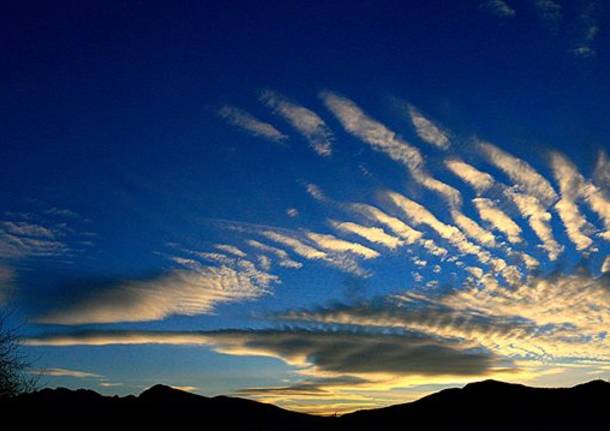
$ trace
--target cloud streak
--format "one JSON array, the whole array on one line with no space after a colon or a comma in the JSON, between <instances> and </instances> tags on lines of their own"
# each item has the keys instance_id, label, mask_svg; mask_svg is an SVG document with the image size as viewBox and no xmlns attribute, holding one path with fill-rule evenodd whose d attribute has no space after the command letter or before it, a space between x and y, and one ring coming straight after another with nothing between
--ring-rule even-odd
<instances>
[{"instance_id":1,"label":"cloud streak","mask_svg":"<svg viewBox=\"0 0 610 431\"><path fill-rule=\"evenodd\" d=\"M485 262L489 260L488 254L475 244L471 243L460 230L441 221L422 205L400 194L393 192L386 192L384 196L404 214L408 218L410 222L416 225L426 225L456 248L463 253L475 255L480 259Z\"/></svg>"},{"instance_id":2,"label":"cloud streak","mask_svg":"<svg viewBox=\"0 0 610 431\"><path fill-rule=\"evenodd\" d=\"M224 105L217 113L230 124L234 126L242 129L252 134L252 135L262 137L274 142L282 142L288 139L288 137L271 124L261 121L245 111L229 105Z\"/></svg>"},{"instance_id":3,"label":"cloud streak","mask_svg":"<svg viewBox=\"0 0 610 431\"><path fill-rule=\"evenodd\" d=\"M556 201L557 195L549 181L540 174L527 162L511 155L498 147L488 142L478 141L477 147L487 159L491 163L506 174L522 191L537 198L546 206L550 205Z\"/></svg>"},{"instance_id":4,"label":"cloud streak","mask_svg":"<svg viewBox=\"0 0 610 431\"><path fill-rule=\"evenodd\" d=\"M398 238L388 234L381 228L364 226L351 222L341 222L331 221L331 225L336 229L344 233L353 234L365 239L370 242L382 245L390 249L395 249L404 243Z\"/></svg>"},{"instance_id":5,"label":"cloud streak","mask_svg":"<svg viewBox=\"0 0 610 431\"><path fill-rule=\"evenodd\" d=\"M483 11L500 18L513 18L516 14L515 10L504 0L489 0L480 4L480 9Z\"/></svg>"},{"instance_id":6,"label":"cloud streak","mask_svg":"<svg viewBox=\"0 0 610 431\"><path fill-rule=\"evenodd\" d=\"M458 289L439 295L424 295L413 291L379 301L353 305L341 305L313 310L290 311L278 317L292 321L383 328L399 328L451 340L455 339L485 347L501 358L542 359L561 361L571 358L604 361L610 360L610 347L605 336L610 316L610 278L606 276L597 279L585 274L571 275L556 275L546 278L531 277L524 283L512 288L490 284L484 289L475 286Z\"/></svg>"},{"instance_id":7,"label":"cloud streak","mask_svg":"<svg viewBox=\"0 0 610 431\"><path fill-rule=\"evenodd\" d=\"M244 259L236 259L233 267L229 266L232 261L228 259L219 266L207 266L188 259L180 259L179 262L190 267L189 269L177 269L153 278L142 280L117 281L108 288L93 292L89 296L75 300L71 305L61 305L37 318L38 323L72 325L94 323L135 322L157 320L173 315L195 315L212 313L217 305L223 303L255 299L269 292L270 286L278 281L277 277L256 268L254 264Z\"/></svg>"},{"instance_id":8,"label":"cloud streak","mask_svg":"<svg viewBox=\"0 0 610 431\"><path fill-rule=\"evenodd\" d=\"M473 202L479 214L480 218L488 223L497 230L504 234L509 241L514 244L522 241L520 235L522 231L521 229L505 212L498 208L492 200L485 198L474 198Z\"/></svg>"},{"instance_id":9,"label":"cloud streak","mask_svg":"<svg viewBox=\"0 0 610 431\"><path fill-rule=\"evenodd\" d=\"M131 331L98 331L58 334L26 338L25 344L31 346L48 346L152 344L189 345L207 345L220 353L239 356L264 356L278 358L291 365L306 370L310 374L324 376L350 376L364 378L379 375L410 376L459 375L482 375L493 366L493 357L485 352L463 348L458 344L442 344L432 338L408 335L394 335L356 331L335 331L293 329L289 330L235 330L191 332Z\"/></svg>"},{"instance_id":10,"label":"cloud streak","mask_svg":"<svg viewBox=\"0 0 610 431\"><path fill-rule=\"evenodd\" d=\"M489 174L481 171L476 168L475 167L456 158L445 160L446 167L455 175L471 186L480 194L485 192L493 186L495 182L494 178Z\"/></svg>"},{"instance_id":11,"label":"cloud streak","mask_svg":"<svg viewBox=\"0 0 610 431\"><path fill-rule=\"evenodd\" d=\"M291 102L286 98L272 91L268 90L261 93L261 100L276 113L280 115L285 119L300 133L306 138L316 153L321 156L326 157L332 155L332 148L333 134L324 121L315 113L309 109Z\"/></svg>"},{"instance_id":12,"label":"cloud streak","mask_svg":"<svg viewBox=\"0 0 610 431\"><path fill-rule=\"evenodd\" d=\"M407 142L384 125L368 116L365 112L352 101L344 97L331 92L322 92L321 97L327 107L337 118L348 132L370 145L375 150L385 153L392 159L406 166L414 179L422 186L440 195L452 205L457 206L461 204L461 195L457 189L432 177L424 168L424 162L423 157L418 149Z\"/></svg>"},{"instance_id":13,"label":"cloud streak","mask_svg":"<svg viewBox=\"0 0 610 431\"><path fill-rule=\"evenodd\" d=\"M435 124L430 120L422 115L414 106L408 104L408 112L412 123L416 130L418 136L425 142L443 150L449 149L450 144L448 133Z\"/></svg>"}]
</instances>

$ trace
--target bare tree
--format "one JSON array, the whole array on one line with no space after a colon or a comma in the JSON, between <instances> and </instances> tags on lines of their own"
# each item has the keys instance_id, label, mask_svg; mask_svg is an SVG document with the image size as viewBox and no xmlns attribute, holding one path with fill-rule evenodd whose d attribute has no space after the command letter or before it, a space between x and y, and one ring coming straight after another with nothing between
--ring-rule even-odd
<instances>
[{"instance_id":1,"label":"bare tree","mask_svg":"<svg viewBox=\"0 0 610 431\"><path fill-rule=\"evenodd\" d=\"M22 351L19 342L19 335L17 329L9 326L8 317L6 312L0 310L0 399L15 396L35 389L37 382L37 377L28 373L29 363Z\"/></svg>"}]
</instances>

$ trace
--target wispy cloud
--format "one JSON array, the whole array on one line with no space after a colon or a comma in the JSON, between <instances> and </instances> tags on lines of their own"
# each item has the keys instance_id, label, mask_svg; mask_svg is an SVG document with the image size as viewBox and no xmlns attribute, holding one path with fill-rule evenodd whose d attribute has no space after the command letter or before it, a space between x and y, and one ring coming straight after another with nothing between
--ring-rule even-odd
<instances>
[{"instance_id":1,"label":"wispy cloud","mask_svg":"<svg viewBox=\"0 0 610 431\"><path fill-rule=\"evenodd\" d=\"M578 18L577 33L571 47L568 51L570 53L576 57L585 58L595 57L597 53L593 45L599 31L597 2L593 0L585 0L583 10Z\"/></svg>"},{"instance_id":2,"label":"wispy cloud","mask_svg":"<svg viewBox=\"0 0 610 431\"><path fill-rule=\"evenodd\" d=\"M610 195L610 161L606 152L602 150L599 152L594 171L592 178L593 183L596 185L608 195Z\"/></svg>"},{"instance_id":3,"label":"wispy cloud","mask_svg":"<svg viewBox=\"0 0 610 431\"><path fill-rule=\"evenodd\" d=\"M561 361L568 358L607 361L610 357L610 349L604 336L610 317L610 300L609 281L608 276L596 279L586 275L554 275L547 278L530 278L524 283L512 288L505 288L489 283L485 289L464 287L438 296L424 295L413 292L379 301L354 305L336 306L309 311L305 310L287 312L281 316L284 320L383 328L400 328L446 339L458 339L484 347L500 357L530 359L534 358ZM473 273L482 278L483 273L474 269Z\"/></svg>"},{"instance_id":4,"label":"wispy cloud","mask_svg":"<svg viewBox=\"0 0 610 431\"><path fill-rule=\"evenodd\" d=\"M44 211L44 214L53 216L69 218L75 218L80 217L78 213L72 210L65 208L61 208L53 207Z\"/></svg>"},{"instance_id":5,"label":"wispy cloud","mask_svg":"<svg viewBox=\"0 0 610 431\"><path fill-rule=\"evenodd\" d=\"M192 393L196 392L201 389L199 388L194 386L186 385L172 385L171 387L175 389L187 392L191 392Z\"/></svg>"},{"instance_id":6,"label":"wispy cloud","mask_svg":"<svg viewBox=\"0 0 610 431\"><path fill-rule=\"evenodd\" d=\"M602 273L606 273L610 272L610 256L607 256L603 262L601 267L601 271Z\"/></svg>"},{"instance_id":7,"label":"wispy cloud","mask_svg":"<svg viewBox=\"0 0 610 431\"><path fill-rule=\"evenodd\" d=\"M233 106L225 105L219 111L219 115L232 125L242 129L256 136L262 137L275 142L280 142L285 141L288 137L272 125L256 118L247 112Z\"/></svg>"},{"instance_id":8,"label":"wispy cloud","mask_svg":"<svg viewBox=\"0 0 610 431\"><path fill-rule=\"evenodd\" d=\"M424 235L419 231L413 228L398 218L391 216L379 209L371 205L359 203L348 204L349 208L372 221L385 226L395 234L404 240L406 244L412 244L416 242Z\"/></svg>"},{"instance_id":9,"label":"wispy cloud","mask_svg":"<svg viewBox=\"0 0 610 431\"><path fill-rule=\"evenodd\" d=\"M400 194L393 192L386 192L385 197L400 210L408 219L412 223L416 225L426 225L434 231L441 237L463 253L475 255L484 261L489 261L489 255L478 246L470 242L459 229L454 226L445 223L441 221L422 205Z\"/></svg>"},{"instance_id":10,"label":"wispy cloud","mask_svg":"<svg viewBox=\"0 0 610 431\"><path fill-rule=\"evenodd\" d=\"M308 260L315 260L324 262L345 272L358 276L364 277L370 274L360 267L356 259L356 254L363 258L365 253L370 257L376 257L377 252L360 245L337 239L330 235L325 235L317 236L314 232L313 237L306 235L302 239L296 236L288 233L270 230L263 230L260 234L273 241L283 245L289 248L298 255ZM314 243L310 245L310 240ZM325 248L323 250L317 247Z\"/></svg>"},{"instance_id":11,"label":"wispy cloud","mask_svg":"<svg viewBox=\"0 0 610 431\"><path fill-rule=\"evenodd\" d=\"M456 158L445 160L445 164L450 171L475 189L479 194L487 191L493 186L495 181L493 177L489 174L481 171L476 168L475 167Z\"/></svg>"},{"instance_id":12,"label":"wispy cloud","mask_svg":"<svg viewBox=\"0 0 610 431\"><path fill-rule=\"evenodd\" d=\"M557 211L565 226L568 236L576 245L578 249L585 249L593 242L584 232L590 229L590 225L580 211L577 205L577 200L584 200L593 211L597 213L605 224L606 230L601 236L610 241L610 202L594 184L586 180L578 171L575 165L563 155L555 151L550 154L551 167L561 192L561 199L556 206Z\"/></svg>"},{"instance_id":13,"label":"wispy cloud","mask_svg":"<svg viewBox=\"0 0 610 431\"><path fill-rule=\"evenodd\" d=\"M520 227L503 211L491 200L486 198L474 198L473 202L478 212L481 219L489 223L494 228L504 234L511 243L518 243L522 241L520 235L522 231Z\"/></svg>"},{"instance_id":14,"label":"wispy cloud","mask_svg":"<svg viewBox=\"0 0 610 431\"><path fill-rule=\"evenodd\" d=\"M45 376L56 377L61 377L84 378L98 378L102 377L101 375L94 373L75 370L60 368L48 368L50 369L37 370L31 371L36 374L41 374Z\"/></svg>"},{"instance_id":15,"label":"wispy cloud","mask_svg":"<svg viewBox=\"0 0 610 431\"><path fill-rule=\"evenodd\" d=\"M374 149L384 153L394 160L406 166L414 179L424 187L440 195L452 205L459 206L462 200L460 192L451 186L432 177L424 168L423 156L417 148L411 145L384 125L365 114L363 110L352 101L342 96L327 91L320 94L327 107L338 119L347 131L369 145Z\"/></svg>"},{"instance_id":16,"label":"wispy cloud","mask_svg":"<svg viewBox=\"0 0 610 431\"><path fill-rule=\"evenodd\" d=\"M396 237L388 234L381 228L364 226L351 222L345 222L331 221L331 225L336 229L342 232L356 235L372 243L379 244L391 249L395 249L404 243L403 241Z\"/></svg>"},{"instance_id":17,"label":"wispy cloud","mask_svg":"<svg viewBox=\"0 0 610 431\"><path fill-rule=\"evenodd\" d=\"M417 134L423 141L443 150L448 149L450 145L449 134L423 115L412 105L408 105L408 110L410 118L416 130Z\"/></svg>"},{"instance_id":18,"label":"wispy cloud","mask_svg":"<svg viewBox=\"0 0 610 431\"><path fill-rule=\"evenodd\" d=\"M299 215L299 211L295 208L290 208L286 210L286 215L291 218L297 217Z\"/></svg>"},{"instance_id":19,"label":"wispy cloud","mask_svg":"<svg viewBox=\"0 0 610 431\"><path fill-rule=\"evenodd\" d=\"M286 251L282 249L265 244L255 240L248 240L247 242L250 246L260 250L265 253L273 255L277 258L280 266L288 268L298 269L302 267L302 263L296 261L290 258L290 257Z\"/></svg>"},{"instance_id":20,"label":"wispy cloud","mask_svg":"<svg viewBox=\"0 0 610 431\"><path fill-rule=\"evenodd\" d=\"M558 2L551 0L535 0L535 6L537 11L544 23L549 29L553 31L557 31L563 14L562 7Z\"/></svg>"},{"instance_id":21,"label":"wispy cloud","mask_svg":"<svg viewBox=\"0 0 610 431\"><path fill-rule=\"evenodd\" d=\"M313 232L308 232L307 237L314 242L321 248L332 252L347 253L355 254L361 256L366 259L376 258L380 256L378 252L361 244L340 239L330 234L321 234Z\"/></svg>"},{"instance_id":22,"label":"wispy cloud","mask_svg":"<svg viewBox=\"0 0 610 431\"><path fill-rule=\"evenodd\" d=\"M173 315L192 315L212 313L218 304L253 299L268 293L272 284L278 281L277 277L256 268L254 264L244 259L233 259L234 263L231 267L228 259L219 266L208 266L189 259L180 259L179 262L190 267L186 269L176 269L156 277L142 280L117 281L106 288L92 291L84 298L76 299L69 305L59 305L35 320L40 323L48 323L72 325L90 323L132 322L158 320Z\"/></svg>"},{"instance_id":23,"label":"wispy cloud","mask_svg":"<svg viewBox=\"0 0 610 431\"><path fill-rule=\"evenodd\" d=\"M10 258L14 259L18 258L33 257L56 256L67 253L69 249L68 245L61 241L58 237L58 232L52 228L39 224L26 221L0 221L0 258Z\"/></svg>"},{"instance_id":24,"label":"wispy cloud","mask_svg":"<svg viewBox=\"0 0 610 431\"><path fill-rule=\"evenodd\" d=\"M498 147L488 142L478 141L477 147L489 161L502 171L524 192L539 199L546 207L556 201L557 195L549 181L540 174L527 162L511 155Z\"/></svg>"},{"instance_id":25,"label":"wispy cloud","mask_svg":"<svg viewBox=\"0 0 610 431\"><path fill-rule=\"evenodd\" d=\"M516 14L515 10L505 1L501 0L489 0L480 4L480 9L488 13L501 18L513 18Z\"/></svg>"},{"instance_id":26,"label":"wispy cloud","mask_svg":"<svg viewBox=\"0 0 610 431\"><path fill-rule=\"evenodd\" d=\"M318 185L312 183L308 183L305 187L308 194L315 199L321 202L327 202L331 201L329 199L323 191Z\"/></svg>"},{"instance_id":27,"label":"wispy cloud","mask_svg":"<svg viewBox=\"0 0 610 431\"><path fill-rule=\"evenodd\" d=\"M423 163L423 159L419 151L394 133L385 126L369 117L352 101L344 97L331 92L322 92L321 97L327 107L338 119L347 131L370 145L375 149L383 152L387 154L393 159L404 164L411 169L419 169Z\"/></svg>"},{"instance_id":28,"label":"wispy cloud","mask_svg":"<svg viewBox=\"0 0 610 431\"><path fill-rule=\"evenodd\" d=\"M322 119L315 113L309 109L297 104L278 94L270 90L262 91L261 99L264 103L284 118L300 133L306 138L316 153L321 156L330 156L332 153L332 147L333 135L330 129Z\"/></svg>"},{"instance_id":29,"label":"wispy cloud","mask_svg":"<svg viewBox=\"0 0 610 431\"><path fill-rule=\"evenodd\" d=\"M282 244L287 247L288 247L295 253L306 259L312 260L323 259L327 257L326 253L314 247L309 245L298 239L286 234L270 230L262 231L262 235L275 242Z\"/></svg>"},{"instance_id":30,"label":"wispy cloud","mask_svg":"<svg viewBox=\"0 0 610 431\"><path fill-rule=\"evenodd\" d=\"M278 358L291 365L303 368L310 368L309 374L331 377L349 375L363 378L383 375L387 376L482 375L493 366L493 357L485 352L472 350L457 343L441 343L430 337L376 333L294 329L290 330L235 330L198 332L124 331L96 331L50 335L25 339L25 344L32 346L50 346L132 344L195 344L211 346L220 353L242 356L266 356Z\"/></svg>"},{"instance_id":31,"label":"wispy cloud","mask_svg":"<svg viewBox=\"0 0 610 431\"><path fill-rule=\"evenodd\" d=\"M452 210L451 214L453 219L459 228L469 237L473 239L477 242L488 247L496 247L496 240L493 234L481 226L474 220L466 216L462 213L456 210Z\"/></svg>"},{"instance_id":32,"label":"wispy cloud","mask_svg":"<svg viewBox=\"0 0 610 431\"><path fill-rule=\"evenodd\" d=\"M518 208L522 216L528 220L532 229L542 242L542 247L547 251L550 260L556 260L559 255L564 249L554 238L550 224L552 214L548 213L538 199L532 196L508 190L507 195Z\"/></svg>"},{"instance_id":33,"label":"wispy cloud","mask_svg":"<svg viewBox=\"0 0 610 431\"><path fill-rule=\"evenodd\" d=\"M355 375L366 378L377 373L388 373L397 375L483 373L494 363L509 365L514 359L555 361L572 360L609 361L610 351L605 335L610 317L609 276L594 278L586 274L531 277L520 285L508 289L489 282L484 290L476 286L466 286L436 295L426 295L414 291L372 302L350 305L337 305L310 310L289 310L274 317L281 320L330 325L327 330L253 330L196 332L126 331L97 331L51 334L26 338L25 344L36 346L104 345L111 344L196 344L211 345L219 352L236 355L258 355L278 357L290 364L299 367L315 367L313 371ZM411 362L411 354L424 346L430 355L419 366ZM365 327L366 331L342 332L343 325ZM389 335L386 330L392 328L409 332ZM482 356L469 356L479 349L484 349ZM370 333L373 328L380 328L384 333ZM484 277L483 273L474 269L478 277Z\"/></svg>"},{"instance_id":34,"label":"wispy cloud","mask_svg":"<svg viewBox=\"0 0 610 431\"><path fill-rule=\"evenodd\" d=\"M227 244L215 244L214 247L219 250L237 257L242 258L246 258L247 254L235 246Z\"/></svg>"}]
</instances>

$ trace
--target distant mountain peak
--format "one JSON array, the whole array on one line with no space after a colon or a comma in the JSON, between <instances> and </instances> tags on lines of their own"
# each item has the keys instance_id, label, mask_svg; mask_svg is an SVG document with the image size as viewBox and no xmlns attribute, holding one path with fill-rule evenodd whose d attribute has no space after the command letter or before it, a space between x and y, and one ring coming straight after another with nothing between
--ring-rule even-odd
<instances>
[{"instance_id":1,"label":"distant mountain peak","mask_svg":"<svg viewBox=\"0 0 610 431\"><path fill-rule=\"evenodd\" d=\"M205 397L180 390L170 386L162 384L157 384L141 392L138 398L143 400L166 401L182 401L188 399L207 399Z\"/></svg>"},{"instance_id":2,"label":"distant mountain peak","mask_svg":"<svg viewBox=\"0 0 610 431\"><path fill-rule=\"evenodd\" d=\"M480 381L469 383L463 388L486 388L517 387L523 387L523 385L513 383L505 382L493 379L488 379Z\"/></svg>"}]
</instances>

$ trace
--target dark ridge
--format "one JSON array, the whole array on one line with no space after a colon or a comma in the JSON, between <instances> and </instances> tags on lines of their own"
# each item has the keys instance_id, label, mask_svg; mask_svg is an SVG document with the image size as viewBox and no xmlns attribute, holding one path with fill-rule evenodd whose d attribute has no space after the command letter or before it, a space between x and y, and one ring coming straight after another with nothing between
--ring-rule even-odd
<instances>
[{"instance_id":1,"label":"dark ridge","mask_svg":"<svg viewBox=\"0 0 610 431\"><path fill-rule=\"evenodd\" d=\"M208 398L177 389L172 387L160 384L156 384L142 392L138 397L139 400L147 402L155 402L162 403L160 402L173 403L190 402L197 401L201 402L208 399Z\"/></svg>"},{"instance_id":2,"label":"dark ridge","mask_svg":"<svg viewBox=\"0 0 610 431\"><path fill-rule=\"evenodd\" d=\"M191 426L203 429L290 430L349 430L392 429L417 430L421 429L472 430L537 430L610 429L610 414L607 409L610 398L610 382L596 380L569 388L537 388L491 380L485 380L458 388L446 389L409 403L351 413L338 418L316 416L289 411L276 406L251 400L224 396L206 397L186 392L164 385L156 385L142 392L139 396L111 397L101 395L91 390L47 389L0 401L0 416L9 421L19 420L30 425L76 428L105 425L120 428L127 425L148 426Z\"/></svg>"},{"instance_id":3,"label":"dark ridge","mask_svg":"<svg viewBox=\"0 0 610 431\"><path fill-rule=\"evenodd\" d=\"M379 409L357 411L341 417L342 429L369 429L378 424L400 423L430 427L434 429L461 430L550 430L576 429L586 425L594 429L610 429L610 415L608 409L610 398L610 383L602 380L598 380L568 388L538 388L492 380L487 380L468 384L461 388L451 388L432 394L410 403L391 406Z\"/></svg>"}]
</instances>

